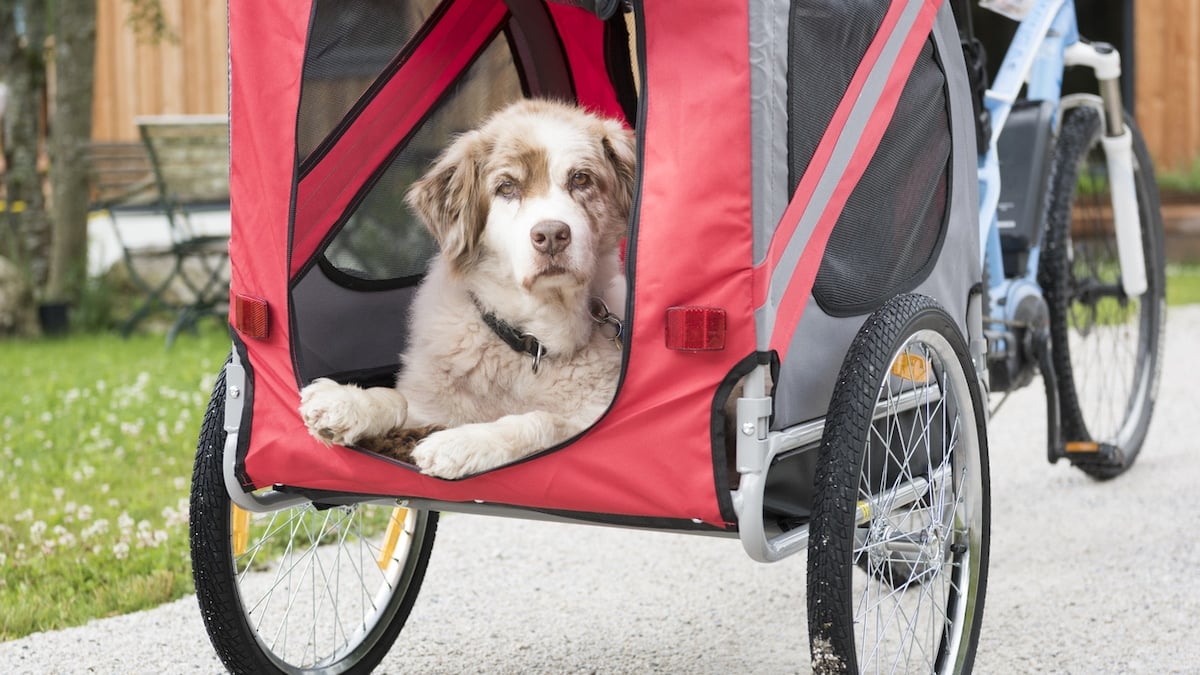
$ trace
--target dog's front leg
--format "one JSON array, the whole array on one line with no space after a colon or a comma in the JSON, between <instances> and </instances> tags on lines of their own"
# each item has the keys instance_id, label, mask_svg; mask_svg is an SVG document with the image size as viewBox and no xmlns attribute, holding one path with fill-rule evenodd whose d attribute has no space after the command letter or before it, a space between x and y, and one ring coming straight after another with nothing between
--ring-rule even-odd
<instances>
[{"instance_id":1,"label":"dog's front leg","mask_svg":"<svg viewBox=\"0 0 1200 675\"><path fill-rule=\"evenodd\" d=\"M493 422L469 424L436 432L417 445L412 452L412 460L424 473L442 478L453 479L477 473L503 465L565 441L583 429L569 418L543 411L535 411L530 413L507 415Z\"/></svg>"},{"instance_id":2,"label":"dog's front leg","mask_svg":"<svg viewBox=\"0 0 1200 675\"><path fill-rule=\"evenodd\" d=\"M311 435L324 444L350 445L363 438L382 435L395 428L403 426L407 419L408 404L406 398L395 389L384 387L364 389L354 385L342 385L324 377L312 382L301 391L300 413Z\"/></svg>"}]
</instances>

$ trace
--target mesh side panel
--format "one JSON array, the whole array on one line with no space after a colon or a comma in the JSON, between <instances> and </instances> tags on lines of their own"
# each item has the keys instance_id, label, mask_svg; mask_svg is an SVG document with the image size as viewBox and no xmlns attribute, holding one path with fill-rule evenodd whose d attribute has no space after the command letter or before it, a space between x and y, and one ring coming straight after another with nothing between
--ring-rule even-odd
<instances>
[{"instance_id":1,"label":"mesh side panel","mask_svg":"<svg viewBox=\"0 0 1200 675\"><path fill-rule=\"evenodd\" d=\"M455 135L476 127L488 114L523 95L520 79L505 37L501 34L486 48L441 101L363 198L340 231L324 251L325 260L336 270L357 280L370 281L414 282L425 270L428 262L436 250L436 244L423 225L403 201L407 189L428 167Z\"/></svg>"},{"instance_id":2,"label":"mesh side panel","mask_svg":"<svg viewBox=\"0 0 1200 675\"><path fill-rule=\"evenodd\" d=\"M788 126L789 160L789 193L794 191L869 45L877 32L889 5L888 0L802 0L791 3L789 22Z\"/></svg>"},{"instance_id":3,"label":"mesh side panel","mask_svg":"<svg viewBox=\"0 0 1200 675\"><path fill-rule=\"evenodd\" d=\"M927 272L943 238L947 202L951 143L945 79L930 39L925 45L907 81L893 117L868 168L854 190L832 232L813 289L814 297L829 314L854 315L872 311L893 295L915 288Z\"/></svg>"},{"instance_id":4,"label":"mesh side panel","mask_svg":"<svg viewBox=\"0 0 1200 675\"><path fill-rule=\"evenodd\" d=\"M362 94L411 39L436 7L438 0L412 0L405 2L390 0L315 0L314 15L304 66L298 123L298 152L302 162L336 126Z\"/></svg>"}]
</instances>

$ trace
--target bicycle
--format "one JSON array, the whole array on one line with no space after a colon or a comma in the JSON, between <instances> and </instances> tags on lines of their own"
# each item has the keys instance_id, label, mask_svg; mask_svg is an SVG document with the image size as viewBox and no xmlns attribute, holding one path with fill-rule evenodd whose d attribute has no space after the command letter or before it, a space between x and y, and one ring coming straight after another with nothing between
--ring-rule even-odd
<instances>
[{"instance_id":1,"label":"bicycle","mask_svg":"<svg viewBox=\"0 0 1200 675\"><path fill-rule=\"evenodd\" d=\"M191 541L197 594L211 640L228 669L245 672L362 672L377 664L396 640L419 594L441 510L707 534L739 539L750 559L772 563L806 549L810 653L816 672L902 669L965 673L973 666L986 593L990 530L987 424L989 395L1027 385L1040 368L1050 405L1049 452L1102 479L1120 474L1136 459L1152 409L1163 324L1162 238L1151 166L1139 141L1122 164L1124 141L1096 141L1101 120L1115 139L1136 139L1133 122L1111 120L1121 108L1105 48L1077 44L1071 0L1031 1L994 86L971 80L951 4L930 1L751 3L632 2L627 23L616 0L575 1L576 8L523 0L423 0L405 5L316 1L313 6L234 0L230 4L233 233L231 238L233 351L215 386L201 432L193 479ZM399 207L402 191L447 139L506 96L567 97L637 128L641 176L626 249L630 287L620 390L606 415L580 437L515 464L457 481L441 481L359 448L325 448L308 436L295 410L299 386L319 376L366 385L388 381L406 328L404 307L430 251ZM1082 347L1137 317L1129 403L1094 412ZM1101 196L1114 185L1119 225L1086 234L1071 225L1076 200ZM1105 83L1100 98L1060 97L1056 82L1066 63L1096 65ZM1096 142L1115 159L1081 192L1075 170ZM1008 228L999 206L1010 195L1028 213ZM1130 203L1139 207L1141 252L1128 243ZM1119 237L1119 263L1100 257L1102 241ZM1026 148L1025 171L1006 160L1010 150ZM1145 288L1128 268L1143 262Z\"/></svg>"}]
</instances>

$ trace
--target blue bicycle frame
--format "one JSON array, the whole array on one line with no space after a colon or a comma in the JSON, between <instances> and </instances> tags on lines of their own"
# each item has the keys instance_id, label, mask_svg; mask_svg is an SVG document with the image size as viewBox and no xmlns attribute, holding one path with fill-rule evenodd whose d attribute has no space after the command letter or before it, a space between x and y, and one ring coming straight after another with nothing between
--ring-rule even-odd
<instances>
[{"instance_id":1,"label":"blue bicycle frame","mask_svg":"<svg viewBox=\"0 0 1200 675\"><path fill-rule=\"evenodd\" d=\"M1024 85L1026 99L1051 103L1055 120L1061 119L1063 70L1066 66L1080 65L1092 68L1100 84L1100 96L1083 95L1072 97L1072 105L1091 105L1099 108L1106 120L1105 150L1108 156L1119 251L1126 294L1136 296L1146 289L1130 147L1131 135L1125 130L1119 84L1120 70L1119 54L1107 45L1085 43L1080 39L1073 0L1037 0L1021 20L992 86L985 94L984 105L990 114L992 126L988 149L979 159L981 256L989 278L990 312L984 321L1003 322L1012 318L1008 314L1017 303L997 301L1026 293L1042 293L1037 278L1041 244L1041 233L1032 240L1024 270L1019 276L1006 278L1002 258L998 212L1001 184L997 142ZM1002 341L993 347L1006 348Z\"/></svg>"}]
</instances>

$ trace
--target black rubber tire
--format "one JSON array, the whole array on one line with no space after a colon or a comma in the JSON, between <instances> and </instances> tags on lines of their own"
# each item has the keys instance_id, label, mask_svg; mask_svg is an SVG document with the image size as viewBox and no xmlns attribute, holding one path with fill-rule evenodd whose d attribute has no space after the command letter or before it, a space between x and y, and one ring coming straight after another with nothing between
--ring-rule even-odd
<instances>
[{"instance_id":1,"label":"black rubber tire","mask_svg":"<svg viewBox=\"0 0 1200 675\"><path fill-rule=\"evenodd\" d=\"M970 672L978 640L986 587L990 533L990 507L985 408L981 385L957 326L936 301L918 294L895 297L869 317L851 345L836 382L817 462L813 516L809 526L808 569L808 619L813 671L817 673L896 672ZM923 607L911 617L946 617L918 630L910 625L906 631L881 618L915 604ZM877 402L887 399L888 413L876 418ZM903 642L925 639L930 643L916 646ZM867 516L859 523L860 504ZM925 608L925 599L939 606ZM881 607L866 606L877 599ZM883 644L896 638L901 644Z\"/></svg>"},{"instance_id":2,"label":"black rubber tire","mask_svg":"<svg viewBox=\"0 0 1200 675\"><path fill-rule=\"evenodd\" d=\"M1150 424L1159 384L1166 315L1163 223L1152 163L1139 130L1128 115L1125 122L1133 137L1136 193L1139 205L1148 289L1139 299L1127 300L1122 293L1099 296L1086 294L1087 289L1120 288L1116 246L1105 176L1101 114L1092 107L1079 107L1066 111L1056 147L1046 240L1040 262L1039 278L1049 307L1053 356L1059 389L1063 440L1112 444L1120 448L1123 462L1107 464L1076 463L1082 470L1097 479L1112 479L1127 470L1138 457ZM1072 232L1073 213L1080 215Z\"/></svg>"},{"instance_id":3,"label":"black rubber tire","mask_svg":"<svg viewBox=\"0 0 1200 675\"><path fill-rule=\"evenodd\" d=\"M231 502L223 480L222 461L226 435L224 430L225 370L221 370L205 413L196 454L190 500L190 543L195 587L204 623L211 641L226 668L235 673L369 673L387 653L407 619L420 588L436 532L437 512L412 512L410 518L411 536L405 557L396 559L388 568L399 580L388 590L380 588L386 599L378 603L382 611L375 610L374 623L360 636L347 636L343 625L343 638L356 644L331 659L307 649L292 663L285 648L276 653L269 644L279 640L259 633L266 630L262 616L270 612L271 600L248 607L247 592L239 571L244 566L234 556ZM304 543L306 521L297 527L267 525L263 540L280 535L290 551L292 543ZM316 514L327 524L330 512L354 513L354 507L333 507L322 510L307 505L280 511L291 515L286 524ZM317 635L317 621L325 621L321 628L331 631L336 642L340 613L331 607L320 615L313 610L313 636ZM295 565L277 564L276 584L281 584L285 567L289 585ZM254 552L241 556L246 567L263 564L255 547ZM330 544L313 545L313 559ZM353 530L341 521L324 527ZM340 603L340 594L328 593L330 604ZM350 535L338 536L338 555L343 550L342 541ZM252 621L248 615L251 609L257 613ZM292 594L285 611L291 611ZM306 573L297 583L308 582ZM362 568L358 579L364 584ZM340 556L334 561L345 566ZM318 583L312 574L314 590Z\"/></svg>"}]
</instances>

